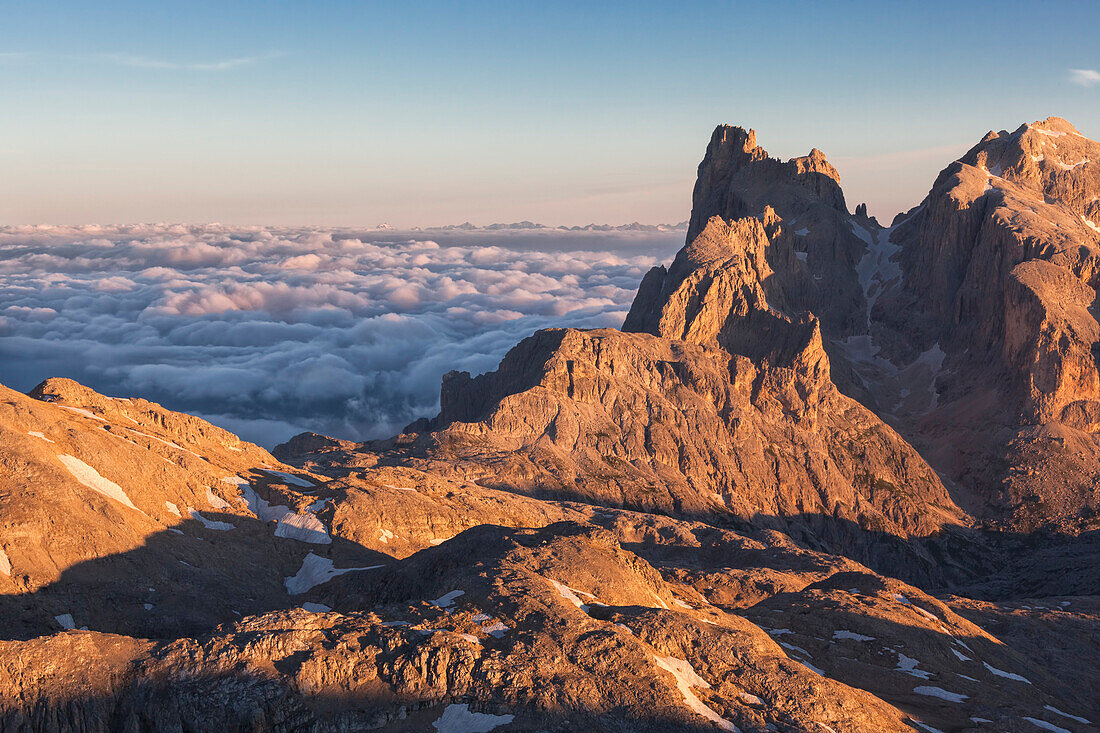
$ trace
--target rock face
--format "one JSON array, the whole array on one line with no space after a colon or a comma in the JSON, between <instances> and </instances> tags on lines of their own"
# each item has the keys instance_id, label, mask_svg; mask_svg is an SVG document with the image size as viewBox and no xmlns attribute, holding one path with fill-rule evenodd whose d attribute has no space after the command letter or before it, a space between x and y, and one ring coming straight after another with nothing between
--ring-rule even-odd
<instances>
[{"instance_id":1,"label":"rock face","mask_svg":"<svg viewBox=\"0 0 1100 733\"><path fill-rule=\"evenodd\" d=\"M1094 314L1100 230L1094 222L1100 211L1100 145L1084 138L1065 120L1051 118L1008 132L993 133L941 173L924 203L876 236L897 250L897 274L884 287L870 315L872 337L886 359L901 365L920 353L936 352L938 363L934 403L913 415L903 432L957 484L961 501L991 519L1024 532L1041 526L1072 532L1096 527L1095 465L1098 456L1100 331Z\"/></svg>"},{"instance_id":2,"label":"rock face","mask_svg":"<svg viewBox=\"0 0 1100 733\"><path fill-rule=\"evenodd\" d=\"M988 137L940 175L925 202L884 229L861 208L849 214L835 170L819 151L785 162L770 158L749 130L719 126L700 166L686 246L670 265L647 273L622 330L544 330L516 345L493 373L446 375L438 417L420 420L391 440L360 444L306 433L269 453L203 421L139 399L111 399L68 380L50 379L26 396L0 387L0 703L0 732L51 730L734 731L1092 731L1100 717L1100 544L1094 525L1100 423L1095 270L1099 147L1054 118Z\"/></svg>"}]
</instances>

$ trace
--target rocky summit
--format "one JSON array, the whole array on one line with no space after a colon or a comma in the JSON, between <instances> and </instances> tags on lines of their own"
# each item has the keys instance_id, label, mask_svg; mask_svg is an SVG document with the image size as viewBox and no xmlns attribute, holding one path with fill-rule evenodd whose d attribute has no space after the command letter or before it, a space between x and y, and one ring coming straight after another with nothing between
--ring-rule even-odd
<instances>
[{"instance_id":1,"label":"rocky summit","mask_svg":"<svg viewBox=\"0 0 1100 733\"><path fill-rule=\"evenodd\" d=\"M846 203L837 171L819 150L785 162L769 156L749 129L719 126L699 167L686 243L672 262L647 273L621 330L545 329L518 343L492 373L446 375L437 416L418 420L392 439L358 443L303 433L270 453L206 422L138 398L108 398L68 379L48 379L26 395L0 387L0 731L25 731L757 731L836 733L860 731L1087 731L1100 729L1100 331L1094 307L1100 282L1100 147L1059 117L990 134L940 173L924 201L886 226Z\"/></svg>"}]
</instances>

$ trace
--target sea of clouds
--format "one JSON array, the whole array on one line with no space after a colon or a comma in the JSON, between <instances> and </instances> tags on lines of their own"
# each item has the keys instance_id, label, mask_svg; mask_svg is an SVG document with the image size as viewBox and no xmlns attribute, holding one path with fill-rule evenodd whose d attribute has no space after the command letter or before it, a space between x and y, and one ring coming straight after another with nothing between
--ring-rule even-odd
<instances>
[{"instance_id":1,"label":"sea of clouds","mask_svg":"<svg viewBox=\"0 0 1100 733\"><path fill-rule=\"evenodd\" d=\"M642 274L653 265L668 261L682 242L683 230L594 232L553 229L490 230L362 231L344 229L145 225L120 227L0 227L0 383L24 392L51 375L71 377L107 395L141 397L206 418L268 448L306 429L342 438L363 439L393 435L415 418L436 414L441 376L452 368L477 373L492 370L511 346L541 327L620 327Z\"/></svg>"}]
</instances>

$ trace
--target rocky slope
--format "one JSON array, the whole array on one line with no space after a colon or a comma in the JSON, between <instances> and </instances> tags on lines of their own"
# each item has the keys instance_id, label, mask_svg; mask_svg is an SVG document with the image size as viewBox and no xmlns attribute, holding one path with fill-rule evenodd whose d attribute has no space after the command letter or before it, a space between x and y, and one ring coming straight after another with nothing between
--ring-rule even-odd
<instances>
[{"instance_id":1,"label":"rocky slope","mask_svg":"<svg viewBox=\"0 0 1100 733\"><path fill-rule=\"evenodd\" d=\"M988 137L942 173L925 202L884 229L860 207L850 215L835 170L818 150L786 162L770 158L748 130L718 127L700 167L686 245L670 266L647 274L622 331L546 330L520 342L491 374L446 376L440 414L387 441L361 444L304 434L269 453L201 420L137 399L109 399L69 380L50 379L26 396L0 387L0 730L747 731L1083 731L1096 729L1100 673L1100 549L1090 513L1095 506L1097 380L1094 266L1098 147L1058 119Z\"/></svg>"}]
</instances>

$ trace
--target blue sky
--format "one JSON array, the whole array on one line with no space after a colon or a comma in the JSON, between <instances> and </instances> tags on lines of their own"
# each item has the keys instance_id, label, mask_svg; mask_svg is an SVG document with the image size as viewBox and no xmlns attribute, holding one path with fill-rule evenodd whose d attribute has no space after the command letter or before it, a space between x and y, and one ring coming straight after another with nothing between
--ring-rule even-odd
<instances>
[{"instance_id":1,"label":"blue sky","mask_svg":"<svg viewBox=\"0 0 1100 733\"><path fill-rule=\"evenodd\" d=\"M340 225L478 223L527 219L553 224L671 222L687 218L694 172L715 123L752 126L768 152L785 158L821 148L841 171L850 208L864 199L881 218L918 203L938 170L989 131L1059 114L1089 137L1100 138L1100 84L1069 70L1100 70L1100 3L819 2L535 3L334 2L3 3L0 39L0 224L159 221Z\"/></svg>"}]
</instances>

